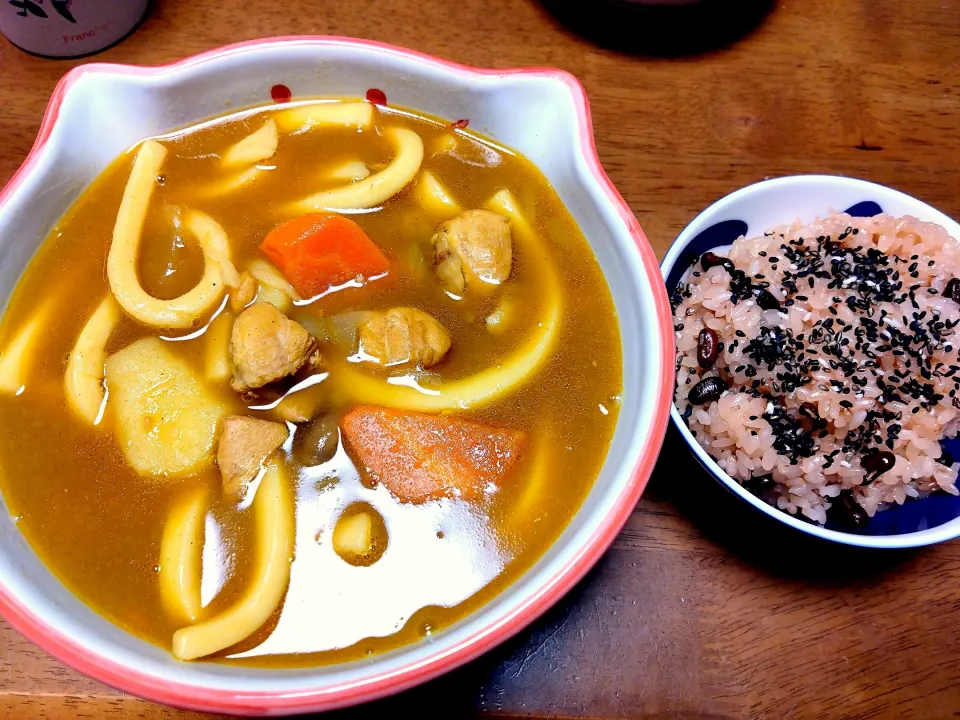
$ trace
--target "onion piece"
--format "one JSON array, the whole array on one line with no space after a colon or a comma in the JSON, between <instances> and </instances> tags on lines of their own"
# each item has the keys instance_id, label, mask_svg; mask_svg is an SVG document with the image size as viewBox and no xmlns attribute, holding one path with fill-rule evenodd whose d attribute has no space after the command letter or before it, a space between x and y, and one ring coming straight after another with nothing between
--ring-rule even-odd
<instances>
[{"instance_id":1,"label":"onion piece","mask_svg":"<svg viewBox=\"0 0 960 720\"><path fill-rule=\"evenodd\" d=\"M373 314L369 311L352 311L328 317L325 323L328 338L336 345L347 353L352 353L356 347L359 326Z\"/></svg>"}]
</instances>

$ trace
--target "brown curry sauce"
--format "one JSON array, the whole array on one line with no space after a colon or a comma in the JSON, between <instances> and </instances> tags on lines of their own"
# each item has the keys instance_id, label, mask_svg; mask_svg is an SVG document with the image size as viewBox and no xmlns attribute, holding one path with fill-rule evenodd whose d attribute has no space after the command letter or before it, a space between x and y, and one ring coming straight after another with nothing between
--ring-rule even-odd
<instances>
[{"instance_id":1,"label":"brown curry sauce","mask_svg":"<svg viewBox=\"0 0 960 720\"><path fill-rule=\"evenodd\" d=\"M550 250L562 287L561 333L548 361L514 393L462 415L467 418L528 433L529 451L507 484L479 503L449 498L415 505L401 503L383 488L368 486L341 445L332 461L304 468L288 457L296 483L296 541L289 588L278 613L252 637L218 657L261 666L300 666L348 661L408 643L462 619L517 579L550 545L574 515L599 472L616 424L622 383L620 334L611 296L591 250L546 179L527 160L471 132L457 128L455 151L437 153L439 138L451 132L448 124L414 113L378 107L377 126L398 125L415 130L425 142L424 166L447 185L464 208L481 207L499 188L509 188ZM172 503L202 484L214 499L206 519L202 590L206 616L230 605L244 589L252 563L252 514L221 494L217 468L184 479L142 478L128 468L113 436L109 408L97 428L82 423L67 406L62 385L66 358L81 328L106 293L105 263L115 217L134 156L133 149L116 160L85 190L43 243L19 283L5 313L0 338L2 348L42 301L52 298L56 308L37 345L24 391L19 396L0 396L0 483L8 508L43 561L82 601L129 631L167 649L178 624L166 616L159 599L157 564L162 528ZM178 235L170 221L170 206L190 206L207 212L225 227L238 270L260 255L258 244L282 218L277 209L286 202L325 188L323 170L358 158L374 169L390 161L390 148L376 133L323 129L283 138L266 174L251 188L222 198L202 198L204 183L224 176L215 154L260 126L272 107L183 130L160 139L171 150L144 229L139 270L143 288L160 299L174 297L193 286L202 273L202 256L193 238ZM429 241L438 221L412 202L406 189L376 212L350 215L390 258L388 277L338 292L292 311L291 318L305 322L349 311L411 305L432 314L451 332L452 350L433 371L448 380L494 365L534 330L540 310L536 263L515 251L511 277L497 293L454 300L442 292L431 269ZM332 550L330 538L337 517L362 502L383 517L376 563L349 565ZM493 335L484 323L502 292L514 293L519 311L507 331ZM203 334L170 332L170 349L199 369L203 361ZM106 348L111 353L156 331L124 317ZM341 414L350 409L334 373L326 380L329 411ZM541 487L531 487L535 457L547 458ZM241 412L242 400L226 386L218 391ZM321 342L322 354L345 356L341 348Z\"/></svg>"}]
</instances>

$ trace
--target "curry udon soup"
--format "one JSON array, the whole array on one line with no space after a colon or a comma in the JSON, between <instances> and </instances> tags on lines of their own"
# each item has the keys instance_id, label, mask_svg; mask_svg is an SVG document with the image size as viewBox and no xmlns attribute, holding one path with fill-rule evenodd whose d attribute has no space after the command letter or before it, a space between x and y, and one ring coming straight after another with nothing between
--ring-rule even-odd
<instances>
[{"instance_id":1,"label":"curry udon soup","mask_svg":"<svg viewBox=\"0 0 960 720\"><path fill-rule=\"evenodd\" d=\"M589 247L543 176L524 158L467 131L412 113L339 100L255 109L143 142L111 164L68 211L32 260L9 303L0 340L0 455L3 495L20 528L49 567L85 602L122 627L186 660L211 657L259 665L288 666L346 661L414 641L463 618L513 581L540 556L571 519L598 473L616 423L622 379L619 331L611 296Z\"/></svg>"}]
</instances>

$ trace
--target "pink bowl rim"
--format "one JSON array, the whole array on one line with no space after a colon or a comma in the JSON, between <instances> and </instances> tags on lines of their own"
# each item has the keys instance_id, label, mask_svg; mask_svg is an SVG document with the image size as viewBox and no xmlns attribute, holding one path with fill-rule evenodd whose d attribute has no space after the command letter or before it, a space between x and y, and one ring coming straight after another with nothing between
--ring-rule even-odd
<instances>
[{"instance_id":1,"label":"pink bowl rim","mask_svg":"<svg viewBox=\"0 0 960 720\"><path fill-rule=\"evenodd\" d=\"M605 172L596 151L590 108L583 86L573 74L559 69L542 67L502 69L477 68L381 42L343 37L302 35L257 39L219 47L175 62L153 66L94 63L79 66L66 73L52 93L36 139L26 159L0 193L0 213L12 193L34 168L57 120L64 97L81 76L90 73L153 75L264 47L286 45L354 46L415 60L420 63L475 76L536 76L561 82L571 94L577 113L580 150L593 176L631 234L654 299L660 346L661 371L652 421L636 464L612 511L603 520L577 554L511 613L486 625L446 652L439 651L392 671L376 673L354 683L292 692L277 690L239 692L170 681L121 665L107 656L96 653L47 624L10 593L0 580L0 613L16 629L55 658L74 669L122 691L163 704L199 711L248 715L300 713L330 710L380 698L417 686L479 657L529 625L579 582L607 550L626 523L647 484L663 442L672 401L674 378L674 341L670 306L656 256L635 216Z\"/></svg>"}]
</instances>

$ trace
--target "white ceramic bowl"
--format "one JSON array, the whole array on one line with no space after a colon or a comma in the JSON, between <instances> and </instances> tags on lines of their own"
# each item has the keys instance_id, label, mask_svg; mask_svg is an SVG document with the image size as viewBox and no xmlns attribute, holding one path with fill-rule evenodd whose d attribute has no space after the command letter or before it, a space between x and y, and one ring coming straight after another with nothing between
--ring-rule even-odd
<instances>
[{"instance_id":1,"label":"white ceramic bowl","mask_svg":"<svg viewBox=\"0 0 960 720\"><path fill-rule=\"evenodd\" d=\"M53 94L36 143L27 160L0 195L0 298L6 299L41 240L86 185L120 153L140 139L235 109L270 102L272 85L285 84L295 96L363 96L370 87L383 90L389 101L451 119L468 118L472 127L525 154L545 173L588 238L610 285L623 332L624 376L623 404L612 444L597 482L569 526L540 561L497 598L466 619L424 641L366 661L325 668L280 671L175 661L168 653L119 629L82 604L44 567L5 511L0 512L0 612L19 630L66 664L123 690L171 705L228 713L279 714L329 709L382 696L414 685L468 661L520 630L556 601L582 577L614 539L639 498L661 447L673 383L673 343L668 301L654 255L638 223L604 173L595 152L589 110L583 89L572 75L552 69L477 70L386 45L348 39L295 37L250 42L219 49L170 65L152 68L96 64L81 66L66 75Z\"/></svg>"},{"instance_id":2,"label":"white ceramic bowl","mask_svg":"<svg viewBox=\"0 0 960 720\"><path fill-rule=\"evenodd\" d=\"M960 225L949 217L922 201L890 188L854 178L818 175L806 175L773 179L745 187L717 201L697 216L682 232L669 250L660 267L671 294L694 262L707 250L726 250L739 235L755 236L775 226L797 220L809 222L832 211L845 211L858 216L871 216L882 212L895 216L909 215L941 225L955 238L960 239ZM694 438L676 407L672 404L671 415L674 423L702 466L731 492L770 517L802 532L830 541L870 548L905 548L931 544L960 537L960 498L939 494L876 514L862 533L851 533L802 521L762 501L725 473ZM944 443L954 457L960 457L960 441L950 440Z\"/></svg>"}]
</instances>

